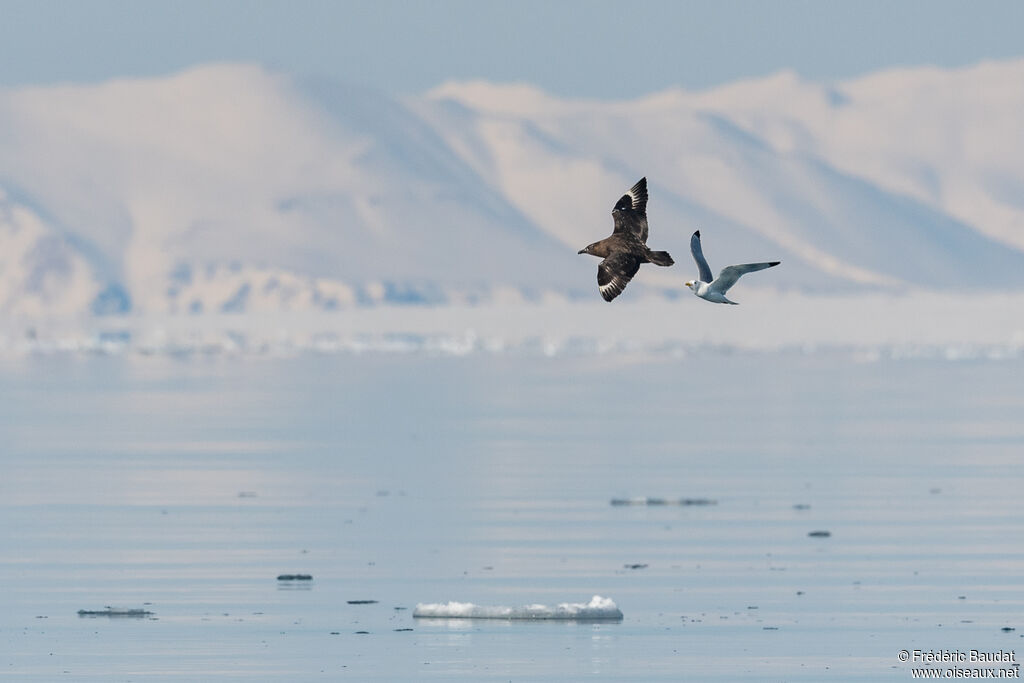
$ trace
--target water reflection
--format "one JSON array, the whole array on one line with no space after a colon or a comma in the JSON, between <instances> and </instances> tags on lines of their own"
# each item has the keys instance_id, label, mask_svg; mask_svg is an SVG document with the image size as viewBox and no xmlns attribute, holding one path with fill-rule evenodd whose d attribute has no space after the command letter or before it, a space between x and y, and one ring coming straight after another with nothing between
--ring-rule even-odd
<instances>
[{"instance_id":1,"label":"water reflection","mask_svg":"<svg viewBox=\"0 0 1024 683\"><path fill-rule=\"evenodd\" d=\"M950 649L1007 645L1024 606L1024 547L1024 503L1019 459L1024 445L1024 364L954 366L933 361L846 365L805 358L737 356L612 367L566 358L546 364L523 358L328 358L134 368L84 364L68 374L22 370L4 379L0 400L0 582L19 589L0 592L0 630L10 641L0 665L16 681L136 679L150 673L174 680L204 680L213 672L232 672L248 680L370 680L471 679L505 674L538 679L620 678L726 680L763 677L820 681L842 661L844 680L871 680L895 670L890 644ZM453 597L487 605L555 604L596 594L613 598L626 617L617 623L412 618L412 604ZM82 606L143 604L158 604L160 630L116 625L146 615L74 614ZM281 570L299 571L317 580L274 581ZM606 401L608 387L631 400ZM827 540L807 537L815 529L831 531Z\"/></svg>"}]
</instances>

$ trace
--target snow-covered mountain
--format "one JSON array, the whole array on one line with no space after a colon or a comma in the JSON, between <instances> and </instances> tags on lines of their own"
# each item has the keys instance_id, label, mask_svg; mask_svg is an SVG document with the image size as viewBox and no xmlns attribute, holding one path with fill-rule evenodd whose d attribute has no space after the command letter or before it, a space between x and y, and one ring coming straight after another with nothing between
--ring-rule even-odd
<instances>
[{"instance_id":1,"label":"snow-covered mountain","mask_svg":"<svg viewBox=\"0 0 1024 683\"><path fill-rule=\"evenodd\" d=\"M277 73L253 65L212 65L165 78L0 91L0 314L30 316L84 312L186 312L333 309L369 302L484 301L555 294L596 297L595 261L575 251L611 231L610 207L643 174L650 182L651 246L673 252L675 268L642 270L627 293L678 292L694 273L687 246L690 233L700 227L712 268L747 260L782 259L785 266L743 286L796 288L829 293L861 288L1024 288L1024 141L1017 128L1024 101L1024 62L1004 62L953 71L922 69L887 72L837 84L808 83L788 73L702 92L668 91L631 101L601 102L558 99L528 86L451 82L423 96L399 100L375 91Z\"/></svg>"}]
</instances>

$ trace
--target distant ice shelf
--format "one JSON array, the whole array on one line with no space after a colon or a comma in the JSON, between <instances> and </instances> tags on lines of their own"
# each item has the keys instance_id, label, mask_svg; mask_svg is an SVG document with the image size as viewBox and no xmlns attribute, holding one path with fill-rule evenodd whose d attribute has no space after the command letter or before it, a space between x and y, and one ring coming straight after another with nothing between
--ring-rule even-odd
<instances>
[{"instance_id":1,"label":"distant ice shelf","mask_svg":"<svg viewBox=\"0 0 1024 683\"><path fill-rule=\"evenodd\" d=\"M480 619L591 621L622 621L623 614L612 599L595 595L588 603L561 603L553 607L541 604L535 604L516 607L478 605L471 603L452 602L444 603L421 603L416 606L413 616L417 618Z\"/></svg>"},{"instance_id":2,"label":"distant ice shelf","mask_svg":"<svg viewBox=\"0 0 1024 683\"><path fill-rule=\"evenodd\" d=\"M421 354L445 356L486 355L648 357L680 358L707 353L847 354L866 362L889 359L1014 360L1024 357L1024 322L1005 311L1024 309L1024 293L991 293L980 296L915 291L896 297L880 294L840 297L748 291L740 310L703 305L697 300L677 302L657 297L642 297L609 307L605 302L549 301L533 304L365 307L333 313L296 311L240 314L79 316L43 318L3 317L0 321L0 358L56 354L197 357L212 356L290 356L300 354Z\"/></svg>"}]
</instances>

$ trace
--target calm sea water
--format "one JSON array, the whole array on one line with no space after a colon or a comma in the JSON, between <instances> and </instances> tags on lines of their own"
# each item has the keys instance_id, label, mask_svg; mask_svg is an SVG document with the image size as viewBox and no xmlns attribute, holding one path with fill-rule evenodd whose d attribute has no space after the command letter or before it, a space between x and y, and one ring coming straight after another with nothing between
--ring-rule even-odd
<instances>
[{"instance_id":1,"label":"calm sea water","mask_svg":"<svg viewBox=\"0 0 1024 683\"><path fill-rule=\"evenodd\" d=\"M710 354L612 361L602 356L367 354L256 360L49 356L3 361L0 373L0 678L21 681L483 679L910 680L912 664L899 661L899 650L1024 651L1024 362L887 360L863 363L841 355ZM614 599L625 616L621 623L550 623L413 619L415 603L457 601L493 606L587 601L595 594ZM612 506L613 497L708 498L714 505ZM80 617L76 612L109 606L152 611L147 618ZM281 573L311 573L311 582L279 583Z\"/></svg>"}]
</instances>

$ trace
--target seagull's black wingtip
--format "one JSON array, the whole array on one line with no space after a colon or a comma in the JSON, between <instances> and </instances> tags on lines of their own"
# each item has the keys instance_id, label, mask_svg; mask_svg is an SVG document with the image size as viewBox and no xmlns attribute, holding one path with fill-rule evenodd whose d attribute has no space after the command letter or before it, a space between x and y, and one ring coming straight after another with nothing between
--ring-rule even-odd
<instances>
[{"instance_id":1,"label":"seagull's black wingtip","mask_svg":"<svg viewBox=\"0 0 1024 683\"><path fill-rule=\"evenodd\" d=\"M699 238L701 236L700 233L699 229L693 233L693 236L695 236Z\"/></svg>"}]
</instances>

